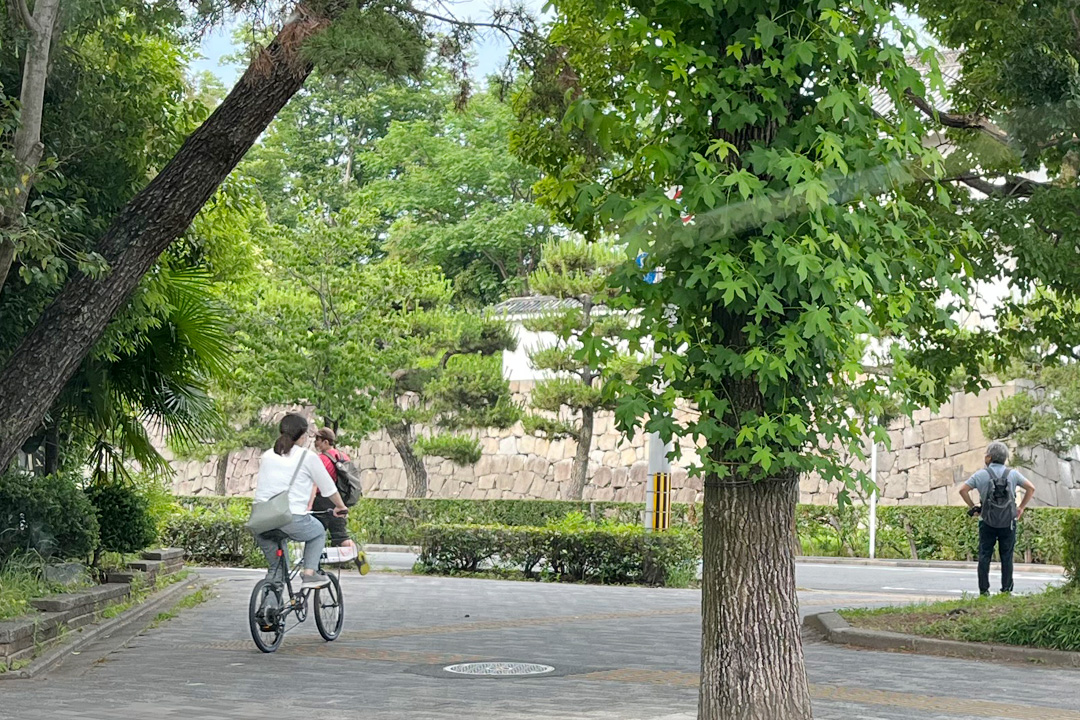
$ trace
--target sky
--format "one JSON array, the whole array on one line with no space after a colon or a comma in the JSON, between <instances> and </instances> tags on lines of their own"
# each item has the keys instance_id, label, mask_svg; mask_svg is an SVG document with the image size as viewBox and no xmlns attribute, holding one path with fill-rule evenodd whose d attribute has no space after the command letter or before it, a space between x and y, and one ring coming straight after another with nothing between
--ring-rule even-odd
<instances>
[{"instance_id":1,"label":"sky","mask_svg":"<svg viewBox=\"0 0 1080 720\"><path fill-rule=\"evenodd\" d=\"M241 66L224 62L223 57L236 52L231 35L238 23L234 23L207 34L203 39L200 50L203 57L192 63L192 72L210 71L219 77L227 88L231 88L243 70ZM489 30L481 35L474 50L473 74L477 78L483 78L500 70L509 50L509 44L501 35ZM461 20L487 21L491 18L493 3L489 0L460 0L440 3ZM523 4L539 15L544 0L524 0Z\"/></svg>"}]
</instances>

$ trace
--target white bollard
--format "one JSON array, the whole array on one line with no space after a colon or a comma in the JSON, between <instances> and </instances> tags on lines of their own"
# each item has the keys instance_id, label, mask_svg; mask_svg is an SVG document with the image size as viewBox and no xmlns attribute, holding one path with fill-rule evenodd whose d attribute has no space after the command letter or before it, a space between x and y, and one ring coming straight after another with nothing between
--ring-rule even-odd
<instances>
[{"instance_id":1,"label":"white bollard","mask_svg":"<svg viewBox=\"0 0 1080 720\"><path fill-rule=\"evenodd\" d=\"M875 487L870 498L869 521L869 558L874 559L876 555L877 503L877 489L878 469L877 457L878 443L871 437L872 442L871 457L871 479L874 483Z\"/></svg>"}]
</instances>

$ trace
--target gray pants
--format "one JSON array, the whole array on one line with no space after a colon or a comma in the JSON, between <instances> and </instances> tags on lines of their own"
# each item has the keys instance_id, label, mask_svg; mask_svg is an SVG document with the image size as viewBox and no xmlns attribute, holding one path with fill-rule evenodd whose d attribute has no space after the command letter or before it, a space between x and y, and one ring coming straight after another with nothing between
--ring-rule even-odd
<instances>
[{"instance_id":1,"label":"gray pants","mask_svg":"<svg viewBox=\"0 0 1080 720\"><path fill-rule=\"evenodd\" d=\"M325 530L322 524L311 515L299 515L293 514L293 521L279 530L292 539L305 542L303 563L305 570L317 570L326 540ZM273 579L284 581L281 571L285 565L277 559L278 542L267 538L261 535L257 535L255 540L266 556L269 570L268 577L274 575Z\"/></svg>"}]
</instances>

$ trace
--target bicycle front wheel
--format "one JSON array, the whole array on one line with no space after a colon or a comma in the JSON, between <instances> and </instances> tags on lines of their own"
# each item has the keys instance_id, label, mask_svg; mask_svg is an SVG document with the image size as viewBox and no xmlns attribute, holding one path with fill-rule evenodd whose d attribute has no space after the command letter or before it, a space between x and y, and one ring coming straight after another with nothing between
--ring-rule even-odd
<instances>
[{"instance_id":1,"label":"bicycle front wheel","mask_svg":"<svg viewBox=\"0 0 1080 720\"><path fill-rule=\"evenodd\" d=\"M277 650L284 636L284 622L282 594L280 585L264 579L258 582L252 592L249 607L249 625L253 639L257 647L264 653L271 653Z\"/></svg>"},{"instance_id":2,"label":"bicycle front wheel","mask_svg":"<svg viewBox=\"0 0 1080 720\"><path fill-rule=\"evenodd\" d=\"M342 594L338 578L332 574L327 574L330 584L315 591L314 598L314 614L317 627L320 634L325 641L334 641L340 634L344 620L344 610Z\"/></svg>"}]
</instances>

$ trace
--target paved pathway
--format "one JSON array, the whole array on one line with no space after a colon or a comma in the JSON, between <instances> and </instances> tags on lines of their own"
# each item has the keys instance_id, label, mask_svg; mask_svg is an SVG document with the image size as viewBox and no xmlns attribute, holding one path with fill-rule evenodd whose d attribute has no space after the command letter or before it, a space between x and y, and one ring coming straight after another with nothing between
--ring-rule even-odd
<instances>
[{"instance_id":1,"label":"paved pathway","mask_svg":"<svg viewBox=\"0 0 1080 720\"><path fill-rule=\"evenodd\" d=\"M288 635L277 654L266 656L254 650L246 626L247 597L258 573L208 570L203 575L217 578L216 598L118 647L100 644L72 657L44 680L0 683L0 718L15 720L100 720L277 718L475 720L689 720L695 716L699 654L699 593L695 591L521 583L379 574L343 576L348 618L343 636L335 643L322 643L311 621ZM817 719L956 720L971 718L1028 718L1044 720L1080 720L1079 672L851 650L811 642L806 649ZM802 611L945 595L949 587L938 587L931 593L886 590L866 578L856 591L829 587L837 571L831 569L819 578L800 573ZM556 666L560 676L534 679L473 679L445 677L439 670L449 663L471 660L520 660ZM958 578L923 575L922 587L956 584ZM917 583L918 572L899 576Z\"/></svg>"}]
</instances>

